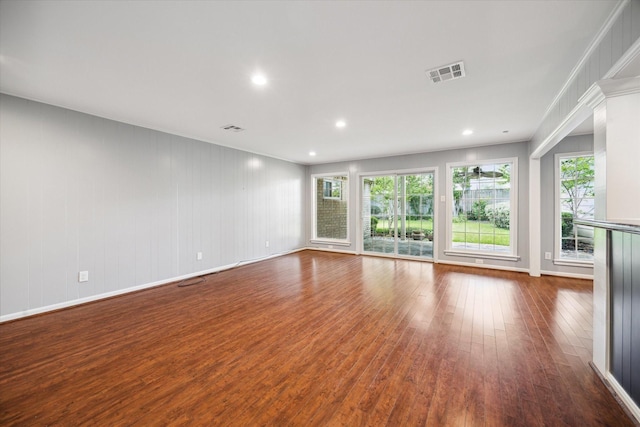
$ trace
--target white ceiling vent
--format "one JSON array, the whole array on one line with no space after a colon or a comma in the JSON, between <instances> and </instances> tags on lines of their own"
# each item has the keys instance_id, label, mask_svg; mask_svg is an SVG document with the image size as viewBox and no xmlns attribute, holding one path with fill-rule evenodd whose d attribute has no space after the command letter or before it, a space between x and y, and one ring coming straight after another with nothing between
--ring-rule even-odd
<instances>
[{"instance_id":1,"label":"white ceiling vent","mask_svg":"<svg viewBox=\"0 0 640 427\"><path fill-rule=\"evenodd\" d=\"M436 69L427 70L426 73L429 77L433 83L438 83L444 81L456 79L466 76L465 75L464 63L462 61L435 68Z\"/></svg>"},{"instance_id":2,"label":"white ceiling vent","mask_svg":"<svg viewBox=\"0 0 640 427\"><path fill-rule=\"evenodd\" d=\"M221 127L221 129L222 129L234 132L240 132L244 130L244 129L234 125L226 125Z\"/></svg>"}]
</instances>

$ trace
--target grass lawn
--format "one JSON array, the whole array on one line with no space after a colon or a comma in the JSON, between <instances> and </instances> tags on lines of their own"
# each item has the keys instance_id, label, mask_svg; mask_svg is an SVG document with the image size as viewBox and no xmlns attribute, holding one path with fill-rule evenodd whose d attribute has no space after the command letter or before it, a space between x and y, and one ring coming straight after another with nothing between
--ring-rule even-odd
<instances>
[{"instance_id":1,"label":"grass lawn","mask_svg":"<svg viewBox=\"0 0 640 427\"><path fill-rule=\"evenodd\" d=\"M510 237L509 230L498 228L489 222L477 221L465 221L467 222L453 223L453 242L462 242L486 244L493 244L501 246L510 246Z\"/></svg>"},{"instance_id":2,"label":"grass lawn","mask_svg":"<svg viewBox=\"0 0 640 427\"><path fill-rule=\"evenodd\" d=\"M432 219L426 219L422 220L406 220L406 228L412 230L416 229L427 230L433 230L433 223ZM378 223L377 222L376 232L382 234L388 234L389 228L389 221L385 219L380 219ZM398 228L400 228L400 220L398 223Z\"/></svg>"},{"instance_id":3,"label":"grass lawn","mask_svg":"<svg viewBox=\"0 0 640 427\"><path fill-rule=\"evenodd\" d=\"M453 223L453 242L463 242L487 244L493 244L503 246L509 246L510 242L509 230L497 228L489 222L483 221L468 221ZM429 219L423 220L406 220L406 227L411 230L416 229L429 230L433 230L433 221ZM376 228L376 232L383 235L388 233L389 227L388 220L380 219Z\"/></svg>"}]
</instances>

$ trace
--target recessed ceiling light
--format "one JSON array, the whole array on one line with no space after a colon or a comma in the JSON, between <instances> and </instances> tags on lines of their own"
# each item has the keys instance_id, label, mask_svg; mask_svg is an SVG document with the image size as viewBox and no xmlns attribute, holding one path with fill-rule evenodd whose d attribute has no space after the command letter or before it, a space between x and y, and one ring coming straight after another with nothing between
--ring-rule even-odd
<instances>
[{"instance_id":1,"label":"recessed ceiling light","mask_svg":"<svg viewBox=\"0 0 640 427\"><path fill-rule=\"evenodd\" d=\"M346 122L343 120L338 120L335 125L338 128L342 128L346 127Z\"/></svg>"},{"instance_id":2,"label":"recessed ceiling light","mask_svg":"<svg viewBox=\"0 0 640 427\"><path fill-rule=\"evenodd\" d=\"M309 154L309 156L316 156L316 152L314 151L310 151Z\"/></svg>"},{"instance_id":3,"label":"recessed ceiling light","mask_svg":"<svg viewBox=\"0 0 640 427\"><path fill-rule=\"evenodd\" d=\"M472 133L473 135L473 130L467 129L462 132L462 135L467 136L471 135Z\"/></svg>"},{"instance_id":4,"label":"recessed ceiling light","mask_svg":"<svg viewBox=\"0 0 640 427\"><path fill-rule=\"evenodd\" d=\"M254 84L258 86L263 86L267 84L267 80L265 76L261 74L254 74L251 79Z\"/></svg>"}]
</instances>

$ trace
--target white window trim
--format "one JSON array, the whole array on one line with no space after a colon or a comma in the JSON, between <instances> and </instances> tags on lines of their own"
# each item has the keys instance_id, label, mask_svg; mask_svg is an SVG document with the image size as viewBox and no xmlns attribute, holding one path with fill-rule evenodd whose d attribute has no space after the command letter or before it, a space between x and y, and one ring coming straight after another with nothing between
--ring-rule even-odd
<instances>
[{"instance_id":1,"label":"white window trim","mask_svg":"<svg viewBox=\"0 0 640 427\"><path fill-rule=\"evenodd\" d=\"M517 261L521 258L518 254L518 198L519 194L518 179L518 157L512 157L510 158L490 159L459 162L450 162L446 163L446 244L444 254L450 255L477 258L503 260ZM452 211L454 201L453 194L452 168L464 166L481 166L499 163L512 163L510 194L510 253L498 253L487 251L476 251L452 248L452 225L453 218Z\"/></svg>"},{"instance_id":2,"label":"white window trim","mask_svg":"<svg viewBox=\"0 0 640 427\"><path fill-rule=\"evenodd\" d=\"M554 265L580 267L593 267L593 260L581 260L577 259L561 258L561 223L560 184L560 158L587 156L592 156L595 154L590 151L581 151L577 152L558 153L554 155L554 257L553 261Z\"/></svg>"},{"instance_id":3,"label":"white window trim","mask_svg":"<svg viewBox=\"0 0 640 427\"><path fill-rule=\"evenodd\" d=\"M311 215L312 216L311 220L312 226L310 243L337 245L340 246L351 246L350 235L350 228L349 224L350 214L350 199L351 195L350 186L351 178L349 172L345 171L340 172L335 172L312 174L311 177L311 200L312 204ZM316 212L317 208L316 193L316 182L317 178L330 177L334 177L337 176L346 176L347 180L346 184L347 188L347 194L346 198L342 198L345 202L347 206L347 234L346 239L339 239L321 238L317 237L317 223ZM342 189L341 197L344 195L344 189Z\"/></svg>"}]
</instances>

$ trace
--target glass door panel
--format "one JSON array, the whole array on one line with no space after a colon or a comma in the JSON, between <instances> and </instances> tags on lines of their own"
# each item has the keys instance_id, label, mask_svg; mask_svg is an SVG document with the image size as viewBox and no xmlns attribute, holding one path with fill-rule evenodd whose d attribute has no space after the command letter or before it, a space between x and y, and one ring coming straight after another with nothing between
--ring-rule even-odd
<instances>
[{"instance_id":1,"label":"glass door panel","mask_svg":"<svg viewBox=\"0 0 640 427\"><path fill-rule=\"evenodd\" d=\"M396 250L395 246L396 212L395 193L396 181L395 176L371 176L362 178L362 208L363 250L367 252L395 254Z\"/></svg>"},{"instance_id":2,"label":"glass door panel","mask_svg":"<svg viewBox=\"0 0 640 427\"><path fill-rule=\"evenodd\" d=\"M362 178L362 225L363 247L364 252L383 253L391 255L433 258L433 202L434 179L433 172L428 173L391 175L381 176L368 176Z\"/></svg>"},{"instance_id":3,"label":"glass door panel","mask_svg":"<svg viewBox=\"0 0 640 427\"><path fill-rule=\"evenodd\" d=\"M434 180L433 173L422 173L419 174L398 175L398 221L399 225L398 244L398 255L433 258L433 200Z\"/></svg>"}]
</instances>

